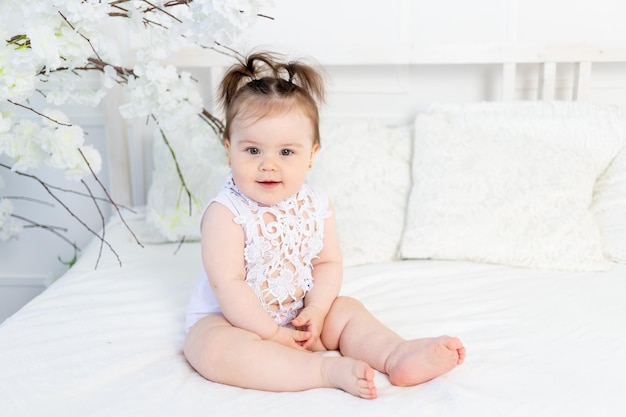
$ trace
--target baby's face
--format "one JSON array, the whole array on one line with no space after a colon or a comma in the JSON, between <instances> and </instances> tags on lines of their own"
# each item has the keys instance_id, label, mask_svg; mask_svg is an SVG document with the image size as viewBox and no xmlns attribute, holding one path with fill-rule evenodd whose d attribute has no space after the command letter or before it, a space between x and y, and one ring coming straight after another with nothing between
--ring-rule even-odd
<instances>
[{"instance_id":1,"label":"baby's face","mask_svg":"<svg viewBox=\"0 0 626 417\"><path fill-rule=\"evenodd\" d=\"M248 197L264 205L271 205L286 199L297 192L304 182L319 146L314 143L314 135L311 121L297 106L285 112L277 112L259 119L253 118L234 118L230 137L224 141L228 151L229 167L231 167L234 181L239 190Z\"/></svg>"}]
</instances>

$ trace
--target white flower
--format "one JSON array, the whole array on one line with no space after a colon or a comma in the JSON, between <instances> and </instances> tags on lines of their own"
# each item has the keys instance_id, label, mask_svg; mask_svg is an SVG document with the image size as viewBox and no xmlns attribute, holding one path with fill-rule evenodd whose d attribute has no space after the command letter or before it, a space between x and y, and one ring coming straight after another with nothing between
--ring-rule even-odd
<instances>
[{"instance_id":1,"label":"white flower","mask_svg":"<svg viewBox=\"0 0 626 417\"><path fill-rule=\"evenodd\" d=\"M13 212L13 206L11 202L6 199L0 198L0 241L6 241L12 237L17 235L21 232L22 228L21 224L13 217L11 215Z\"/></svg>"},{"instance_id":2,"label":"white flower","mask_svg":"<svg viewBox=\"0 0 626 417\"><path fill-rule=\"evenodd\" d=\"M69 124L71 119L67 116L61 111L57 109L44 109L43 114L47 117L43 119L43 126L56 127L60 124Z\"/></svg>"},{"instance_id":3,"label":"white flower","mask_svg":"<svg viewBox=\"0 0 626 417\"><path fill-rule=\"evenodd\" d=\"M115 10L108 2L103 2L100 0L84 0L80 2L73 0L55 0L56 7L62 10L64 15L73 25L78 30L84 30L94 27L101 27L103 22L110 20L108 13Z\"/></svg>"},{"instance_id":4,"label":"white flower","mask_svg":"<svg viewBox=\"0 0 626 417\"><path fill-rule=\"evenodd\" d=\"M106 89L111 88L116 85L116 83L118 80L118 75L115 69L110 65L106 65L103 70L103 72L101 76L102 78L102 84Z\"/></svg>"},{"instance_id":5,"label":"white flower","mask_svg":"<svg viewBox=\"0 0 626 417\"><path fill-rule=\"evenodd\" d=\"M49 166L64 171L66 178L74 180L79 180L90 174L89 166L96 173L100 171L102 162L99 152L94 148L90 146L83 146L84 142L84 131L79 125L69 125L69 119L61 112L57 110L47 110L43 113L50 119L44 119L43 127L38 137L38 143L40 147L47 156L46 163ZM89 165L85 161L79 150L81 150Z\"/></svg>"},{"instance_id":6,"label":"white flower","mask_svg":"<svg viewBox=\"0 0 626 417\"><path fill-rule=\"evenodd\" d=\"M74 153L68 154L69 158L65 160L66 166L64 174L67 179L78 181L91 174L91 170L96 174L101 170L102 162L101 155L96 149L91 146L83 146L74 150ZM89 165L84 161L87 160ZM80 155L82 151L83 156Z\"/></svg>"},{"instance_id":7,"label":"white flower","mask_svg":"<svg viewBox=\"0 0 626 417\"><path fill-rule=\"evenodd\" d=\"M14 115L11 113L7 111L0 111L0 135L8 132L13 124ZM0 154L2 151L2 147L0 147Z\"/></svg>"},{"instance_id":8,"label":"white flower","mask_svg":"<svg viewBox=\"0 0 626 417\"><path fill-rule=\"evenodd\" d=\"M48 70L57 68L63 66L63 61L60 55L59 48L59 40L60 34L58 34L60 19L56 14L49 17L38 16L28 21L28 25L26 28L26 34L30 40L32 52L38 57Z\"/></svg>"},{"instance_id":9,"label":"white flower","mask_svg":"<svg viewBox=\"0 0 626 417\"><path fill-rule=\"evenodd\" d=\"M197 233L199 218L202 208L198 201L193 199L191 208L192 212L190 213L188 204L177 204L174 209L168 209L161 213L157 213L153 208L147 213L148 221L156 226L161 234L170 240L174 241L179 240L186 235L193 236Z\"/></svg>"},{"instance_id":10,"label":"white flower","mask_svg":"<svg viewBox=\"0 0 626 417\"><path fill-rule=\"evenodd\" d=\"M139 64L134 67L134 76L129 78L128 83L130 98L129 102L120 107L120 111L124 118L143 117L153 114L158 121L159 126L165 130L175 130L190 123L194 119L198 119L203 107L202 99L189 73L185 72L180 73L171 65L163 66L154 61L144 64Z\"/></svg>"},{"instance_id":11,"label":"white flower","mask_svg":"<svg viewBox=\"0 0 626 417\"><path fill-rule=\"evenodd\" d=\"M5 42L0 42L0 100L11 99L15 101L21 101L31 96L34 92L38 82L36 74L36 66L33 61L32 54L27 50L16 50L15 46L9 45Z\"/></svg>"},{"instance_id":12,"label":"white flower","mask_svg":"<svg viewBox=\"0 0 626 417\"><path fill-rule=\"evenodd\" d=\"M96 173L100 171L102 164L102 160L98 151L90 146L84 146L84 131L79 125L70 125L68 116L57 110L45 110L42 126L29 120L23 120L16 124L11 131L0 135L0 149L10 157L14 159L12 170L24 171L46 165L63 171L67 179L80 180L91 173L89 167ZM82 151L89 164L88 166L78 149Z\"/></svg>"},{"instance_id":13,"label":"white flower","mask_svg":"<svg viewBox=\"0 0 626 417\"><path fill-rule=\"evenodd\" d=\"M274 2L267 2L244 0L195 0L188 5L188 14L181 25L186 31L187 38L200 45L207 46L212 46L215 41L236 48L246 36L249 29L258 18L258 14L264 9L271 8Z\"/></svg>"},{"instance_id":14,"label":"white flower","mask_svg":"<svg viewBox=\"0 0 626 417\"><path fill-rule=\"evenodd\" d=\"M91 45L85 38L90 39L97 43L97 40L106 29L103 25L107 20L107 12L111 10L109 4L100 4L96 2L56 1L51 4L47 2L39 2L36 6L29 2L27 7L20 8L22 16L21 20L23 24L20 32L25 33L30 41L30 51L36 56L47 71L59 68L73 68L84 65L93 53Z\"/></svg>"},{"instance_id":15,"label":"white flower","mask_svg":"<svg viewBox=\"0 0 626 417\"><path fill-rule=\"evenodd\" d=\"M76 159L81 155L77 154L77 149L84 143L83 129L79 126L74 125L70 126L49 127L42 129L39 143L43 151L49 156L47 160L47 165L62 170L67 168L76 164Z\"/></svg>"},{"instance_id":16,"label":"white flower","mask_svg":"<svg viewBox=\"0 0 626 417\"><path fill-rule=\"evenodd\" d=\"M69 102L85 105L93 107L99 104L106 93L106 86L102 85L102 88L86 88L86 81L90 81L98 83L103 79L104 75L97 77L86 77L93 74L87 74L87 76L79 77L72 72L66 71L59 71L51 73L47 76L45 85L46 91L46 102L59 106Z\"/></svg>"},{"instance_id":17,"label":"white flower","mask_svg":"<svg viewBox=\"0 0 626 417\"><path fill-rule=\"evenodd\" d=\"M4 137L3 144L4 152L15 161L12 167L13 170L23 171L41 166L48 156L46 154L39 145L38 140L41 128L38 124L29 120L23 120L15 124L12 130Z\"/></svg>"},{"instance_id":18,"label":"white flower","mask_svg":"<svg viewBox=\"0 0 626 417\"><path fill-rule=\"evenodd\" d=\"M26 14L30 9L30 13L34 13L34 8L29 9L29 6L33 6L27 2L20 0L2 0L0 3L0 16L2 16L2 27L0 31L4 30L8 33L12 35L19 33L23 33L23 25ZM3 34L2 40L10 38ZM37 2L40 3L49 3L47 2Z\"/></svg>"},{"instance_id":19,"label":"white flower","mask_svg":"<svg viewBox=\"0 0 626 417\"><path fill-rule=\"evenodd\" d=\"M58 29L58 46L62 54L63 61L62 66L72 69L76 67L84 66L89 57L93 55L93 51L87 41L83 38L82 34L69 27L67 23L63 22L62 26Z\"/></svg>"}]
</instances>

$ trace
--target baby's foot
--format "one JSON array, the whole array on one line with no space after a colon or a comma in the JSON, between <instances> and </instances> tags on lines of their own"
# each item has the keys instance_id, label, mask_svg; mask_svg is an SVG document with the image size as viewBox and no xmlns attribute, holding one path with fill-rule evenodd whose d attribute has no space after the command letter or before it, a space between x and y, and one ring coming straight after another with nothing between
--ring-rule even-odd
<instances>
[{"instance_id":1,"label":"baby's foot","mask_svg":"<svg viewBox=\"0 0 626 417\"><path fill-rule=\"evenodd\" d=\"M324 375L330 386L341 389L355 396L366 399L373 399L377 397L377 391L374 382L374 371L370 366L363 362L345 357L336 358L330 357L325 359L323 370Z\"/></svg>"},{"instance_id":2,"label":"baby's foot","mask_svg":"<svg viewBox=\"0 0 626 417\"><path fill-rule=\"evenodd\" d=\"M460 340L456 337L442 336L436 338L416 339L403 342L392 352L386 363L386 370L391 383L398 386L411 386L425 382L448 372L465 361L465 348Z\"/></svg>"}]
</instances>

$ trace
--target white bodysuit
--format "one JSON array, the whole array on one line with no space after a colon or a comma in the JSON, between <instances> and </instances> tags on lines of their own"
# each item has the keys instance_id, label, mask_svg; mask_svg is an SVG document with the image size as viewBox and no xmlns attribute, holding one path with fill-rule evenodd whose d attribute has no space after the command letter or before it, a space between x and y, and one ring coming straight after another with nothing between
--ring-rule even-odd
<instances>
[{"instance_id":1,"label":"white bodysuit","mask_svg":"<svg viewBox=\"0 0 626 417\"><path fill-rule=\"evenodd\" d=\"M242 194L236 186L230 176L222 191L209 205L215 202L222 204L234 213L234 222L241 225L244 232L245 242L243 254L245 262L246 276L245 281L255 292L261 305L271 318L280 326L291 326L291 322L303 307L304 297L313 286L312 263L322 249L324 232L324 220L330 216L328 199L311 186L304 184L297 193L285 200L270 206L262 205ZM193 291L186 317L186 328L187 332L199 319L210 314L221 314L221 309L211 288L204 268L202 268Z\"/></svg>"}]
</instances>

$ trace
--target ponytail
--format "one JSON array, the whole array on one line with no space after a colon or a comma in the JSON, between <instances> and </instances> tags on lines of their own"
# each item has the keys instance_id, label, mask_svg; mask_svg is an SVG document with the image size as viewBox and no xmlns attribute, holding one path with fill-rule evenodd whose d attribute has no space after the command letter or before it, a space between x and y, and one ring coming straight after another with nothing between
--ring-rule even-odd
<instances>
[{"instance_id":1,"label":"ponytail","mask_svg":"<svg viewBox=\"0 0 626 417\"><path fill-rule=\"evenodd\" d=\"M300 105L312 121L315 135L315 142L319 144L319 124L318 103L324 102L324 90L323 79L320 73L311 66L297 61L282 63L277 55L266 52L260 52L241 59L227 71L219 87L219 101L226 113L226 123L224 137L229 137L232 120L242 111L243 103L249 103L257 106L255 110L246 108L246 115L255 115L262 117L279 108L283 108L287 105Z\"/></svg>"}]
</instances>

